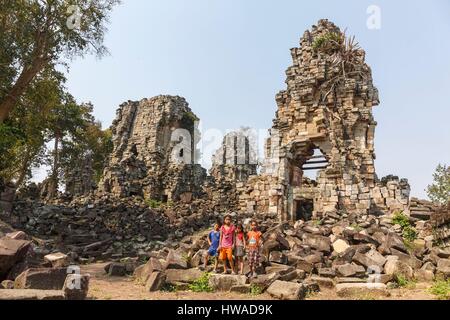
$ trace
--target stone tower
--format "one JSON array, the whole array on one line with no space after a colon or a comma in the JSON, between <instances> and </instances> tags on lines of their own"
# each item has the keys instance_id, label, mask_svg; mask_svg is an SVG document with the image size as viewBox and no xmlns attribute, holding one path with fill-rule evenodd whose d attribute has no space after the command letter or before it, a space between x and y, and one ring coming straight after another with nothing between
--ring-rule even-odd
<instances>
[{"instance_id":1,"label":"stone tower","mask_svg":"<svg viewBox=\"0 0 450 320\"><path fill-rule=\"evenodd\" d=\"M376 124L372 114L372 108L379 104L378 93L372 82L371 68L365 63L365 53L352 38L348 38L339 28L327 20L321 20L310 31L306 31L301 39L299 48L291 49L293 64L286 72L287 89L280 92L276 97L278 108L266 147L266 160L261 177L253 178L243 195L248 210L257 209L279 214L281 220L295 220L308 215L303 212L309 208L316 217L346 213L365 213L372 209L376 210L377 203L385 207L386 201L380 193L380 201L375 201L373 191L378 190L374 164L374 136ZM312 182L304 178L304 172L311 169L319 170L316 181ZM252 194L254 189L265 196L255 198Z\"/></svg>"},{"instance_id":2,"label":"stone tower","mask_svg":"<svg viewBox=\"0 0 450 320\"><path fill-rule=\"evenodd\" d=\"M150 99L144 99L138 102L130 101L121 105L117 112L117 116L112 126L114 148L102 179L99 185L99 191L105 193L111 193L119 197L142 196L147 199L163 201L188 201L202 193L201 187L206 176L206 171L200 165L194 164L197 151L196 146L199 139L198 135L197 124L198 119L189 107L184 98L176 96L158 96Z\"/></svg>"}]
</instances>

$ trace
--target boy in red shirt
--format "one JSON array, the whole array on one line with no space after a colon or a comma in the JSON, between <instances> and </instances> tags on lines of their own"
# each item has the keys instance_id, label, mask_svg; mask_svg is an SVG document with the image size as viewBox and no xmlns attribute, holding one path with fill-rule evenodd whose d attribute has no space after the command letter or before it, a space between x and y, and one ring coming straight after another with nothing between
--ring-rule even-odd
<instances>
[{"instance_id":1,"label":"boy in red shirt","mask_svg":"<svg viewBox=\"0 0 450 320\"><path fill-rule=\"evenodd\" d=\"M250 270L250 276L255 277L257 276L256 272L256 268L259 264L260 254L259 252L262 245L262 238L261 240L262 233L258 230L258 226L257 222L253 220L251 223L251 231L249 231L247 235L248 239L247 241L248 255L248 259Z\"/></svg>"}]
</instances>

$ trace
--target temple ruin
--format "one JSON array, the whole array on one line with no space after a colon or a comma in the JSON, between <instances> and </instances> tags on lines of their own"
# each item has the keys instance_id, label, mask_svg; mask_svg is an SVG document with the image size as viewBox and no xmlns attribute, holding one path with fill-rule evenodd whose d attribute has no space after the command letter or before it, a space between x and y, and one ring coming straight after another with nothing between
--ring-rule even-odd
<instances>
[{"instance_id":1,"label":"temple ruin","mask_svg":"<svg viewBox=\"0 0 450 320\"><path fill-rule=\"evenodd\" d=\"M372 108L379 104L378 92L373 84L370 66L365 63L365 52L352 42L332 23L326 20L320 20L318 24L304 34L300 41L300 47L292 49L293 65L287 69L287 89L280 92L276 97L278 108L267 144L266 157L262 176L250 180L246 190L241 197L242 210L277 213L282 220L296 220L313 214L318 217L351 213L363 214L380 210L408 210L409 186L406 180L399 181L397 177L383 184L377 178L374 165L375 156L374 147L374 138L376 123L372 114ZM304 177L304 171L312 169L319 169L317 181L312 181Z\"/></svg>"}]
</instances>

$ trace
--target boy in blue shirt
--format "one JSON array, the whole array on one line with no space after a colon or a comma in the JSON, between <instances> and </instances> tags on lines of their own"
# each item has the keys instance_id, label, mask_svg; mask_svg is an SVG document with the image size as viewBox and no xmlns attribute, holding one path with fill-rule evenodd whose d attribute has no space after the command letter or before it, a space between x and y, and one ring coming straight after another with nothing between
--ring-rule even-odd
<instances>
[{"instance_id":1,"label":"boy in blue shirt","mask_svg":"<svg viewBox=\"0 0 450 320\"><path fill-rule=\"evenodd\" d=\"M208 243L210 246L205 256L204 265L204 269L206 269L210 257L215 257L215 265L214 270L217 270L218 266L218 251L220 240L220 230L221 224L219 221L215 223L214 228L208 235L207 239Z\"/></svg>"}]
</instances>

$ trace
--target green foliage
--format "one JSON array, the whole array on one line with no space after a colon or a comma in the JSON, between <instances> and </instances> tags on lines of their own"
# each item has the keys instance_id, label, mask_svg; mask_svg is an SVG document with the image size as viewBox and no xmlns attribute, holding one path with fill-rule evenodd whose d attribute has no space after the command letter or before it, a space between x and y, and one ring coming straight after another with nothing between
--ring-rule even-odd
<instances>
[{"instance_id":1,"label":"green foliage","mask_svg":"<svg viewBox=\"0 0 450 320\"><path fill-rule=\"evenodd\" d=\"M408 279L404 275L400 274L395 274L394 276L394 280L398 288L405 288L412 289L415 287L416 283L416 281Z\"/></svg>"},{"instance_id":2,"label":"green foliage","mask_svg":"<svg viewBox=\"0 0 450 320\"><path fill-rule=\"evenodd\" d=\"M158 200L152 199L146 199L145 201L146 205L150 208L156 209L161 208L162 204L162 202Z\"/></svg>"},{"instance_id":3,"label":"green foliage","mask_svg":"<svg viewBox=\"0 0 450 320\"><path fill-rule=\"evenodd\" d=\"M338 49L342 44L343 38L342 34L334 32L329 32L321 36L315 38L312 46L315 51L322 51L327 52Z\"/></svg>"},{"instance_id":4,"label":"green foliage","mask_svg":"<svg viewBox=\"0 0 450 320\"><path fill-rule=\"evenodd\" d=\"M209 283L209 279L210 275L209 273L204 273L200 278L196 280L191 284L189 286L189 290L190 290L194 292L211 292L214 290L210 287Z\"/></svg>"},{"instance_id":5,"label":"green foliage","mask_svg":"<svg viewBox=\"0 0 450 320\"><path fill-rule=\"evenodd\" d=\"M323 221L319 219L315 219L317 220L312 220L313 225L318 226L319 226L323 224Z\"/></svg>"},{"instance_id":6,"label":"green foliage","mask_svg":"<svg viewBox=\"0 0 450 320\"><path fill-rule=\"evenodd\" d=\"M174 292L178 291L178 290L177 286L170 284L166 283L161 289L162 292Z\"/></svg>"},{"instance_id":7,"label":"green foliage","mask_svg":"<svg viewBox=\"0 0 450 320\"><path fill-rule=\"evenodd\" d=\"M443 205L447 204L450 200L450 166L444 165L439 164L435 171L433 175L433 183L427 187L427 195L432 201Z\"/></svg>"},{"instance_id":8,"label":"green foliage","mask_svg":"<svg viewBox=\"0 0 450 320\"><path fill-rule=\"evenodd\" d=\"M37 1L20 1L3 1L0 9L0 122L7 118L18 102L34 83L37 75L47 68L53 68L57 64L65 64L62 59L66 60L79 56L83 56L88 53L94 53L101 56L108 52L103 44L109 15L112 10L119 2L118 0L64 1L47 0ZM75 4L79 14L75 14Z\"/></svg>"},{"instance_id":9,"label":"green foliage","mask_svg":"<svg viewBox=\"0 0 450 320\"><path fill-rule=\"evenodd\" d=\"M355 231L359 232L363 230L363 228L357 223L352 223L351 226Z\"/></svg>"},{"instance_id":10,"label":"green foliage","mask_svg":"<svg viewBox=\"0 0 450 320\"><path fill-rule=\"evenodd\" d=\"M253 296L257 296L262 294L263 292L263 288L260 286L256 284L251 284L250 287L250 294Z\"/></svg>"},{"instance_id":11,"label":"green foliage","mask_svg":"<svg viewBox=\"0 0 450 320\"><path fill-rule=\"evenodd\" d=\"M403 228L410 226L409 218L402 212L395 212L393 217L392 222L399 225Z\"/></svg>"},{"instance_id":12,"label":"green foliage","mask_svg":"<svg viewBox=\"0 0 450 320\"><path fill-rule=\"evenodd\" d=\"M185 117L191 121L191 122L195 122L199 121L199 118L192 112L190 111L185 113Z\"/></svg>"},{"instance_id":13,"label":"green foliage","mask_svg":"<svg viewBox=\"0 0 450 320\"><path fill-rule=\"evenodd\" d=\"M392 221L393 223L401 226L402 230L402 235L405 241L412 242L417 239L418 234L415 228L411 226L408 216L407 216L401 212L396 212L393 217Z\"/></svg>"},{"instance_id":14,"label":"green foliage","mask_svg":"<svg viewBox=\"0 0 450 320\"><path fill-rule=\"evenodd\" d=\"M429 290L430 293L436 296L440 300L450 300L450 279L445 280L441 279L437 279Z\"/></svg>"}]
</instances>

